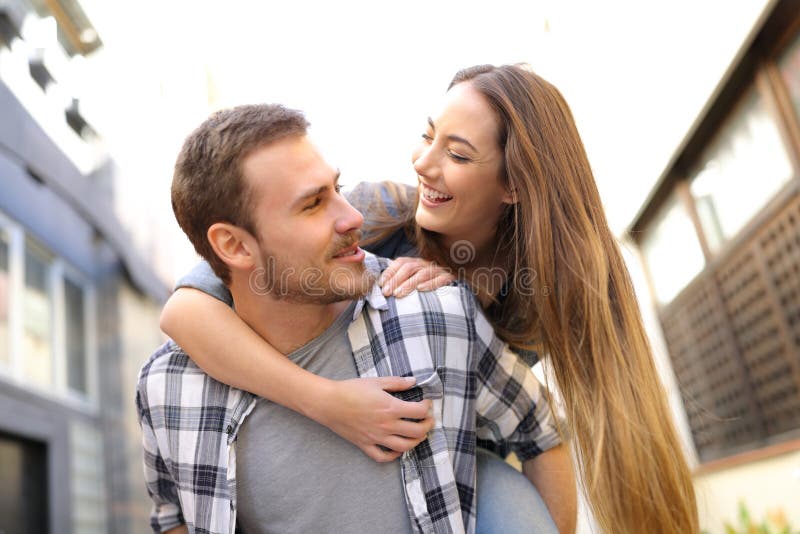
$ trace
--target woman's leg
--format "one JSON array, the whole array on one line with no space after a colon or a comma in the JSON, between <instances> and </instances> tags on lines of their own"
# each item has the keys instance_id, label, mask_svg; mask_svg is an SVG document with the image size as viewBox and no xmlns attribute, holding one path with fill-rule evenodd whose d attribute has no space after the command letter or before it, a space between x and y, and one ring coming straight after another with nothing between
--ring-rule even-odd
<instances>
[{"instance_id":1,"label":"woman's leg","mask_svg":"<svg viewBox=\"0 0 800 534\"><path fill-rule=\"evenodd\" d=\"M519 533L558 534L558 530L553 522L545 505L535 488L526 477L492 453L479 448L477 452L477 534L512 534Z\"/></svg>"}]
</instances>

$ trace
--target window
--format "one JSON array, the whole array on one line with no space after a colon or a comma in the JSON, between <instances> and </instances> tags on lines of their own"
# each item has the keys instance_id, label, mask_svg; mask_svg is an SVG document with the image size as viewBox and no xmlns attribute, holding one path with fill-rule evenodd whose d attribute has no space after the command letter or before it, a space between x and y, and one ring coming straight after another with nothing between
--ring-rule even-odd
<instances>
[{"instance_id":1,"label":"window","mask_svg":"<svg viewBox=\"0 0 800 534\"><path fill-rule=\"evenodd\" d=\"M49 274L51 262L45 254L37 250L32 244L27 243L25 253L25 262L23 324L23 367L26 378L39 385L48 386L53 384L52 332L52 301Z\"/></svg>"},{"instance_id":2,"label":"window","mask_svg":"<svg viewBox=\"0 0 800 534\"><path fill-rule=\"evenodd\" d=\"M10 361L9 317L10 305L10 301L9 290L10 286L9 273L9 241L7 233L0 228L0 363L8 365Z\"/></svg>"},{"instance_id":3,"label":"window","mask_svg":"<svg viewBox=\"0 0 800 534\"><path fill-rule=\"evenodd\" d=\"M87 354L84 288L65 277L64 284L65 333L67 376L67 384L69 389L86 394L87 390Z\"/></svg>"},{"instance_id":4,"label":"window","mask_svg":"<svg viewBox=\"0 0 800 534\"><path fill-rule=\"evenodd\" d=\"M778 66L782 77L786 85L796 113L800 119L800 32L794 40L778 60Z\"/></svg>"},{"instance_id":5,"label":"window","mask_svg":"<svg viewBox=\"0 0 800 534\"><path fill-rule=\"evenodd\" d=\"M96 358L92 324L93 320L94 292L92 286L81 274L56 255L26 236L23 229L0 214L0 373L37 392L69 398L80 405L94 400L96 393Z\"/></svg>"},{"instance_id":6,"label":"window","mask_svg":"<svg viewBox=\"0 0 800 534\"><path fill-rule=\"evenodd\" d=\"M781 0L768 7L750 37L662 173L662 179L647 198L633 224L641 254L648 272L659 321L700 463L703 463L800 438L800 178L798 137L800 121L800 15L794 3Z\"/></svg>"},{"instance_id":7,"label":"window","mask_svg":"<svg viewBox=\"0 0 800 534\"><path fill-rule=\"evenodd\" d=\"M728 119L713 142L706 151L698 170L690 181L691 189L710 250L714 253L728 240L737 234L745 225L793 175L793 170L778 129L754 88L745 97L741 107Z\"/></svg>"},{"instance_id":8,"label":"window","mask_svg":"<svg viewBox=\"0 0 800 534\"><path fill-rule=\"evenodd\" d=\"M690 218L674 196L662 210L646 232L641 248L647 264L656 298L660 304L668 303L703 269L705 262L704 256L693 225Z\"/></svg>"}]
</instances>

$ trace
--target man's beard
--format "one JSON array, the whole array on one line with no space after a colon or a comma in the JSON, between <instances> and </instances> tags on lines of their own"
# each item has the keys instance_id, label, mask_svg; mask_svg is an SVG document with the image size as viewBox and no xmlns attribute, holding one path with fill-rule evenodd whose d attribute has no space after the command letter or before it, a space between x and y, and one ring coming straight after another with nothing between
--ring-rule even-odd
<instances>
[{"instance_id":1,"label":"man's beard","mask_svg":"<svg viewBox=\"0 0 800 534\"><path fill-rule=\"evenodd\" d=\"M261 252L262 267L253 272L250 278L250 289L258 294L267 294L277 299L302 304L327 304L360 298L367 294L375 282L376 275L367 270L363 262L356 264L332 265L326 260L322 265L301 264L286 257L273 253L262 247ZM323 256L328 259L341 250L357 243L361 232L337 240Z\"/></svg>"}]
</instances>

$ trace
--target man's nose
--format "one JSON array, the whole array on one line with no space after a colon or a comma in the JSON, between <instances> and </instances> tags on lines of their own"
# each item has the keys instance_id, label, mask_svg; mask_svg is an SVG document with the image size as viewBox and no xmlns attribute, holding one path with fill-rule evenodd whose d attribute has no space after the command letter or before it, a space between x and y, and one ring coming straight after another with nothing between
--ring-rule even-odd
<instances>
[{"instance_id":1,"label":"man's nose","mask_svg":"<svg viewBox=\"0 0 800 534\"><path fill-rule=\"evenodd\" d=\"M345 234L352 231L360 229L364 221L363 215L351 205L349 203L343 196L341 196L340 208L335 225L335 230L340 234Z\"/></svg>"}]
</instances>

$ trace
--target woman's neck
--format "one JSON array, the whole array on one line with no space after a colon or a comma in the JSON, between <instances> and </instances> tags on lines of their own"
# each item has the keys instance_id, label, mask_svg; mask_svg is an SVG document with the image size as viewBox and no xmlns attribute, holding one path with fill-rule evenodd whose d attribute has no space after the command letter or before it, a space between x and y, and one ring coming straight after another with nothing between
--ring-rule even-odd
<instances>
[{"instance_id":1,"label":"woman's neck","mask_svg":"<svg viewBox=\"0 0 800 534\"><path fill-rule=\"evenodd\" d=\"M437 237L441 251L447 256L448 263L456 267L462 265L466 268L490 268L493 263L494 248L493 243L493 236L463 238L446 236L439 234Z\"/></svg>"},{"instance_id":2,"label":"woman's neck","mask_svg":"<svg viewBox=\"0 0 800 534\"><path fill-rule=\"evenodd\" d=\"M509 275L508 258L498 252L494 233L490 236L485 236L482 240L449 238L445 236L440 236L441 249L448 254L448 263L455 269L457 277L468 282L484 308L491 304L500 293Z\"/></svg>"}]
</instances>

